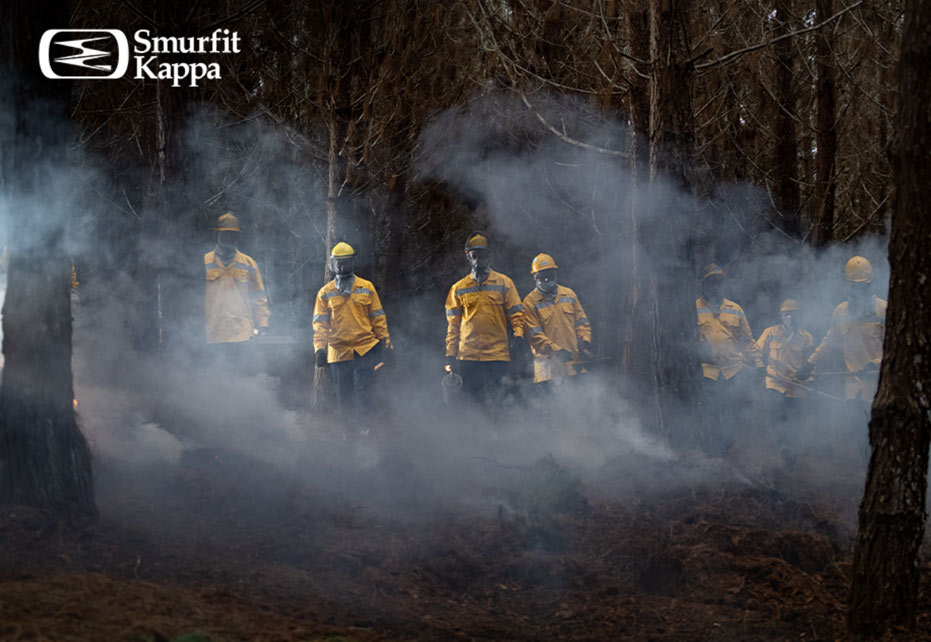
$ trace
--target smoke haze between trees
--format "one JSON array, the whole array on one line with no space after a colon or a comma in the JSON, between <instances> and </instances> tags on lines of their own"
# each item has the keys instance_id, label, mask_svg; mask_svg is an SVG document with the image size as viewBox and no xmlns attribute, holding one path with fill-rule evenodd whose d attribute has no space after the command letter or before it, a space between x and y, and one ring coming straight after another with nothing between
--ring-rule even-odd
<instances>
[{"instance_id":1,"label":"smoke haze between trees","mask_svg":"<svg viewBox=\"0 0 931 642\"><path fill-rule=\"evenodd\" d=\"M312 362L302 359L311 340L309 305L323 280L326 185L301 155L293 133L260 120L232 124L218 111L201 111L186 124L185 145L188 178L162 201L188 204L171 239L149 238L160 263L165 347L155 356L138 355L130 349L137 224L144 204L137 189L145 174L131 167L118 182L105 174L101 159L77 158L77 191L61 193L60 204L76 212L69 235L81 285L81 306L74 310L74 368L81 423L101 466L150 471L201 464L204 452L247 470L255 462L276 468L313 487L364 502L368 508L423 517L443 506L494 512L503 500L489 498L486 487L509 484L507 470L523 470L548 457L606 493L650 493L724 484L768 485L780 464L769 445L773 434L793 434L813 452L829 454L866 432L866 417L851 419L839 405L813 402L807 422L771 427L749 389L747 423L741 427L741 446L730 463L675 452L641 427L653 400L639 396L634 384L622 399L615 366L591 373L579 394L559 393L547 420L525 382L516 388L526 399L500 409L497 432L478 408L451 413L442 406L443 301L448 287L468 271L457 229L430 254L399 267L411 292L381 291L396 352L395 371L379 375L377 440L343 441L337 418L307 408L313 382ZM547 251L559 262L559 282L576 290L593 324L595 345L600 356L617 357L632 260L630 205L635 194L646 237L640 260L650 269L673 258L651 252L653 235L664 233L663 216L670 208L693 207L689 198L660 181L650 189L632 179L629 160L557 140L541 130L532 113L504 122L498 96L437 115L418 145L417 180L436 181L471 204L471 222L450 225L486 229L495 248L492 267L514 278L522 297L533 287L528 268L534 254ZM885 296L888 278L884 241L873 239L816 253L805 244L760 229L759 213L767 197L751 185L725 187L696 210L712 219L702 261L715 258L729 273L724 295L744 307L755 337L778 319L778 303L791 296L802 304L802 323L820 342L835 305L843 300L843 264L853 253L872 261L877 296ZM211 223L224 211L234 211L246 225L239 247L258 261L269 294L273 335L294 337L294 349L267 352L268 373L231 374L215 366L203 340L203 254L212 247ZM616 123L585 123L585 114L569 101L549 100L539 106L547 121L582 123L572 135L586 145L619 150L628 132ZM359 262L358 274L371 279L375 262L370 229L347 226L344 237L369 249ZM6 202L3 218L30 212L29 204ZM347 196L367 208L385 204L377 195ZM853 478L862 477L862 464L853 457L846 472ZM682 426L694 420L694 405L673 423ZM690 265L674 270L683 278L696 278ZM411 237L411 253L425 242Z\"/></svg>"}]
</instances>

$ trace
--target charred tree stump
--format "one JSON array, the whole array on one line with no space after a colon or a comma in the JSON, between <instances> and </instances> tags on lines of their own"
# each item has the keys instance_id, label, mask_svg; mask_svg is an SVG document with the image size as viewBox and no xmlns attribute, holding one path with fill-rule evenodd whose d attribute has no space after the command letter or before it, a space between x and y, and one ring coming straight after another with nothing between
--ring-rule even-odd
<instances>
[{"instance_id":1,"label":"charred tree stump","mask_svg":"<svg viewBox=\"0 0 931 642\"><path fill-rule=\"evenodd\" d=\"M5 46L2 77L11 83L2 93L2 112L12 114L12 127L4 133L3 188L18 206L9 249L8 287L3 313L5 367L0 392L0 500L57 510L74 516L95 514L90 450L77 425L73 403L71 356L70 261L64 240L72 190L67 153L70 140L69 108L71 83L45 79L40 72L37 53L42 32L69 24L66 1L1 4L0 21Z\"/></svg>"}]
</instances>

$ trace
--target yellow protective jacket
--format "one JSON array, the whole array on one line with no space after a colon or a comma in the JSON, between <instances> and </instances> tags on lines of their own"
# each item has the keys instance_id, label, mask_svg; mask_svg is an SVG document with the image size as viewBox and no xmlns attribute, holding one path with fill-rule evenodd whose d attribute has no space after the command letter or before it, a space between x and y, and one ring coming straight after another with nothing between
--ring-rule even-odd
<instances>
[{"instance_id":1,"label":"yellow protective jacket","mask_svg":"<svg viewBox=\"0 0 931 642\"><path fill-rule=\"evenodd\" d=\"M584 371L573 363L580 360L578 342L583 341L591 342L591 326L574 290L564 286L558 286L557 292L552 296L548 296L536 288L523 299L524 332L534 357L534 382L538 383L560 377L574 376ZM573 361L564 363L552 356L556 352L563 348L572 354Z\"/></svg>"},{"instance_id":2,"label":"yellow protective jacket","mask_svg":"<svg viewBox=\"0 0 931 642\"><path fill-rule=\"evenodd\" d=\"M707 344L711 352L711 360L702 362L703 376L716 382L721 374L726 379L730 379L737 374L745 361L756 367L763 366L760 352L754 340L744 312L739 305L725 298L718 309L702 297L696 299L696 305L700 337L700 341Z\"/></svg>"},{"instance_id":3,"label":"yellow protective jacket","mask_svg":"<svg viewBox=\"0 0 931 642\"><path fill-rule=\"evenodd\" d=\"M209 344L248 341L255 333L256 328L268 326L270 315L263 283L257 264L252 258L237 250L229 264L224 266L214 250L206 253L204 258L206 281L205 304L206 340Z\"/></svg>"},{"instance_id":4,"label":"yellow protective jacket","mask_svg":"<svg viewBox=\"0 0 931 642\"><path fill-rule=\"evenodd\" d=\"M872 308L863 316L854 319L848 311L848 305L846 301L838 305L833 312L829 330L809 360L816 369L830 354L842 350L847 373L852 373L845 378L845 398L849 400L855 399L859 396L863 401L871 401L878 383L878 370L881 362L887 301L874 296Z\"/></svg>"},{"instance_id":5,"label":"yellow protective jacket","mask_svg":"<svg viewBox=\"0 0 931 642\"><path fill-rule=\"evenodd\" d=\"M523 321L523 307L514 283L509 277L491 270L485 281L480 284L470 274L457 282L451 287L445 304L448 326L446 340L446 356L456 356L460 360L483 361L510 361L508 342L507 323L509 319L514 336L520 337L524 336Z\"/></svg>"},{"instance_id":6,"label":"yellow protective jacket","mask_svg":"<svg viewBox=\"0 0 931 642\"><path fill-rule=\"evenodd\" d=\"M385 313L373 284L369 281L354 275L347 292L339 290L334 279L321 288L316 297L313 320L314 335L313 340L315 350L328 349L328 363L353 360L356 354L363 356L381 340L390 345Z\"/></svg>"},{"instance_id":7,"label":"yellow protective jacket","mask_svg":"<svg viewBox=\"0 0 931 642\"><path fill-rule=\"evenodd\" d=\"M787 336L783 324L778 324L765 329L755 344L761 353L766 364L767 370L764 387L781 392L788 397L805 397L805 390L792 383L796 381L795 374L811 354L814 347L813 336L802 328Z\"/></svg>"}]
</instances>

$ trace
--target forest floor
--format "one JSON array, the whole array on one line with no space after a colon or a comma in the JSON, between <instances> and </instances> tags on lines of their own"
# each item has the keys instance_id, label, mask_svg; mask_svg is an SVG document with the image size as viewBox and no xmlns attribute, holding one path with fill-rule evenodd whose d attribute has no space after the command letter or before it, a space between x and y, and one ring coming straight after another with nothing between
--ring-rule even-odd
<instances>
[{"instance_id":1,"label":"forest floor","mask_svg":"<svg viewBox=\"0 0 931 642\"><path fill-rule=\"evenodd\" d=\"M856 505L862 475L834 494L824 491L823 479L837 480L829 462L801 457L792 467L772 473L765 484L714 484L647 494L624 485L623 465L610 462L596 479L579 480L550 458L493 480L482 489L489 511L451 504L413 517L365 506L290 477L274 467L219 451L200 451L174 465L144 469L101 464L97 479L99 519L64 524L44 512L17 506L0 506L0 640L131 640L136 642L187 639L279 641L304 640L829 640L842 639ZM931 597L926 589L931 567L924 561L919 632L902 638L931 640Z\"/></svg>"}]
</instances>

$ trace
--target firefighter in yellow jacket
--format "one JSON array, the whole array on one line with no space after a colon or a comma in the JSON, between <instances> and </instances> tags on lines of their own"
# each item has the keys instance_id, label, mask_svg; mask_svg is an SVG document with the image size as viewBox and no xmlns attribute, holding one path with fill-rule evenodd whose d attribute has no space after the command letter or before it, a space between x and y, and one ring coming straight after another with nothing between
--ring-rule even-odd
<instances>
[{"instance_id":1,"label":"firefighter in yellow jacket","mask_svg":"<svg viewBox=\"0 0 931 642\"><path fill-rule=\"evenodd\" d=\"M772 405L774 418L778 421L784 421L797 416L799 400L805 396L805 389L799 386L796 374L814 350L814 340L811 334L799 326L799 316L800 306L795 299L787 299L781 305L779 310L781 322L765 329L757 341L757 346L761 353L766 364L766 374L765 385Z\"/></svg>"},{"instance_id":2,"label":"firefighter in yellow jacket","mask_svg":"<svg viewBox=\"0 0 931 642\"><path fill-rule=\"evenodd\" d=\"M523 349L523 307L514 283L510 278L491 269L490 264L492 251L486 236L475 232L468 239L464 248L471 267L470 274L459 280L450 288L445 305L448 326L446 338L446 368L462 377L464 391L477 400L488 404L502 393L502 378L507 374L512 352ZM509 322L514 338L509 341L507 328Z\"/></svg>"},{"instance_id":3,"label":"firefighter in yellow jacket","mask_svg":"<svg viewBox=\"0 0 931 642\"><path fill-rule=\"evenodd\" d=\"M215 230L216 238L216 248L205 254L204 260L206 281L205 304L206 340L208 344L240 343L248 340L268 327L270 315L263 283L257 263L251 258L237 249L238 238L241 231L238 219L230 212L220 216Z\"/></svg>"},{"instance_id":4,"label":"firefighter in yellow jacket","mask_svg":"<svg viewBox=\"0 0 931 642\"><path fill-rule=\"evenodd\" d=\"M591 325L574 291L557 283L557 264L551 255L543 253L536 256L532 262L531 273L535 282L535 289L523 299L524 333L534 357L534 383L544 387L552 380L575 376L583 371L577 362L591 358Z\"/></svg>"},{"instance_id":5,"label":"firefighter in yellow jacket","mask_svg":"<svg viewBox=\"0 0 931 642\"><path fill-rule=\"evenodd\" d=\"M816 375L820 366L828 361L832 354L842 353L847 375L845 379L845 399L866 404L871 403L877 387L879 370L881 364L887 302L872 293L872 268L868 260L861 256L854 256L846 263L845 272L848 287L847 298L834 309L828 332L809 359L806 367L797 374L800 379L807 378L813 370Z\"/></svg>"},{"instance_id":6,"label":"firefighter in yellow jacket","mask_svg":"<svg viewBox=\"0 0 931 642\"><path fill-rule=\"evenodd\" d=\"M701 286L702 294L696 301L696 305L702 360L703 381L710 414L714 447L722 455L727 453L735 438L738 409L746 403L746 396L752 389L744 376L738 376L746 364L764 374L761 355L741 306L723 296L725 273L720 267L713 263L703 268Z\"/></svg>"},{"instance_id":7,"label":"firefighter in yellow jacket","mask_svg":"<svg viewBox=\"0 0 931 642\"><path fill-rule=\"evenodd\" d=\"M384 348L391 348L385 313L373 283L354 274L356 253L348 243L340 242L333 247L330 255L331 267L334 278L320 289L316 297L313 319L315 358L317 367L322 367L329 363L339 410L347 413L351 407L356 416L366 415L372 408L370 391L376 367L382 362Z\"/></svg>"}]
</instances>

